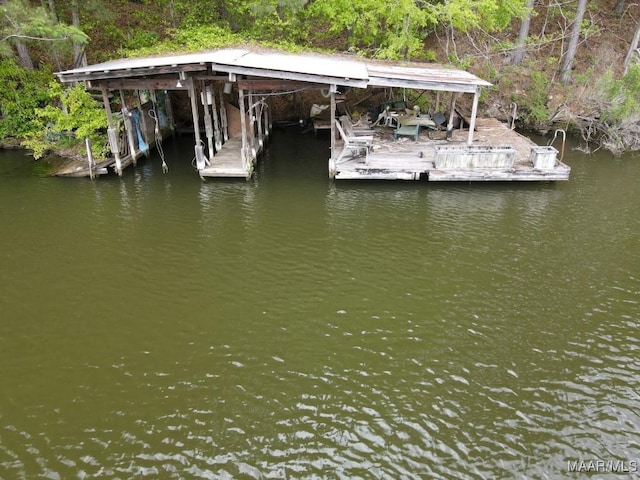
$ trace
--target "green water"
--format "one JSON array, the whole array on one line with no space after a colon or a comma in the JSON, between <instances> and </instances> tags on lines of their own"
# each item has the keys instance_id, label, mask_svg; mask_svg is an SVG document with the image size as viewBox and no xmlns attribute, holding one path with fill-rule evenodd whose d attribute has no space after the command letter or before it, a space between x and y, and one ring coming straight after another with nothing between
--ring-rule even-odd
<instances>
[{"instance_id":1,"label":"green water","mask_svg":"<svg viewBox=\"0 0 640 480\"><path fill-rule=\"evenodd\" d=\"M327 178L328 139L276 131L253 181L201 181L190 164L194 148L188 139L164 144L170 171L164 176L157 156L118 176L90 180L42 177L40 167L21 152L0 152L0 372L0 479L176 478L509 479L584 478L586 474L569 472L569 461L617 461L588 478L640 477L640 159L581 154L569 145L564 160L573 168L570 182L525 184L333 183Z\"/></svg>"}]
</instances>

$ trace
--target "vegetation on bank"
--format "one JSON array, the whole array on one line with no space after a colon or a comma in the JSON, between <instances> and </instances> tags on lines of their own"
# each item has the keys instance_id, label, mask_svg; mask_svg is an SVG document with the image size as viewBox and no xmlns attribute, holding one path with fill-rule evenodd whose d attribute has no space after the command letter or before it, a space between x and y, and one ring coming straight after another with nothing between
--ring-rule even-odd
<instances>
[{"instance_id":1,"label":"vegetation on bank","mask_svg":"<svg viewBox=\"0 0 640 480\"><path fill-rule=\"evenodd\" d=\"M0 0L0 110L0 144L11 138L18 139L39 157L50 150L70 149L90 138L97 158L106 153L106 119L102 107L81 87L63 89L51 72L118 57L183 52L252 43L293 51L312 50L347 52L373 58L451 63L469 70L495 84L482 96L482 110L496 117L511 121L512 105L517 103L517 125L540 130L563 128L580 132L586 143L602 146L616 153L640 148L640 68L636 63L638 39L640 35L640 6L622 0L606 1L566 0L397 0L390 2L371 0L53 0Z\"/></svg>"}]
</instances>

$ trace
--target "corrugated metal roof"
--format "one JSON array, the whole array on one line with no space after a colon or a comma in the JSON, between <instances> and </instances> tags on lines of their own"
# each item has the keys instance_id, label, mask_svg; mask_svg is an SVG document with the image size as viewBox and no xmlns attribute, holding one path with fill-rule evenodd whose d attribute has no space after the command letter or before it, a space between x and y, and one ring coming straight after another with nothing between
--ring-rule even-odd
<instances>
[{"instance_id":1,"label":"corrugated metal roof","mask_svg":"<svg viewBox=\"0 0 640 480\"><path fill-rule=\"evenodd\" d=\"M212 68L216 72L244 74L266 78L283 78L329 84L335 83L360 87L374 86L403 87L421 89L473 92L480 86L487 86L491 84L466 71L427 64L413 64L409 66L368 61L354 57L335 55L307 54L290 54L265 50L256 50L228 48L212 51L189 54L125 59L121 59L60 72L56 74L61 81L96 80L127 76L127 72L137 75L154 75L154 69L162 67L165 74L168 70L177 72L186 65L201 65Z\"/></svg>"}]
</instances>

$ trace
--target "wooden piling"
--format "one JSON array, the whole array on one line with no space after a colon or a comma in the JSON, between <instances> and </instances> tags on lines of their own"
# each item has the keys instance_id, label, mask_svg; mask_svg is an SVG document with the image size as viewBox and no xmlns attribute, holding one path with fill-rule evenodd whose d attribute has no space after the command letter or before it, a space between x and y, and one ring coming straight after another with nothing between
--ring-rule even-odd
<instances>
[{"instance_id":1,"label":"wooden piling","mask_svg":"<svg viewBox=\"0 0 640 480\"><path fill-rule=\"evenodd\" d=\"M135 167L137 160L137 155L135 145L134 135L131 114L126 105L126 103L123 90L120 88L119 92L121 100L121 113L123 117L125 131L126 133L129 147L131 160Z\"/></svg>"},{"instance_id":2,"label":"wooden piling","mask_svg":"<svg viewBox=\"0 0 640 480\"><path fill-rule=\"evenodd\" d=\"M107 133L111 151L114 156L115 160L116 171L121 177L122 173L122 161L120 155L117 132L113 124L112 114L109 97L109 90L103 87L101 89L105 111L107 118L108 129Z\"/></svg>"}]
</instances>

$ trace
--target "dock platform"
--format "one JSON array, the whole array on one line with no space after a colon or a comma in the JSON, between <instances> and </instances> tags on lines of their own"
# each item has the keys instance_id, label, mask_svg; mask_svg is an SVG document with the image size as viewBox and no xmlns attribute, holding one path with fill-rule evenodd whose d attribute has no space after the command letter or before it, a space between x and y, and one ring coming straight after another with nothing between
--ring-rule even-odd
<instances>
[{"instance_id":1,"label":"dock platform","mask_svg":"<svg viewBox=\"0 0 640 480\"><path fill-rule=\"evenodd\" d=\"M400 137L394 141L392 128L382 127L376 129L373 146L367 154L353 155L343 150L338 140L339 160L335 165L330 161L330 172L336 180L409 180L452 181L561 181L569 179L570 167L556 159L556 150L551 147L541 147L526 137L512 130L508 126L493 118L478 118L472 147L467 146L468 130L454 130L448 140L445 131L421 131L416 142L412 137ZM536 165L532 155L539 150L552 154L551 161ZM488 162L482 164L482 151L484 147L492 156ZM452 151L458 153L454 161L442 160L443 156ZM508 160L503 162L501 155Z\"/></svg>"},{"instance_id":2,"label":"dock platform","mask_svg":"<svg viewBox=\"0 0 640 480\"><path fill-rule=\"evenodd\" d=\"M242 143L241 137L234 137L224 143L220 151L217 152L210 161L210 164L198 171L201 177L206 177L249 178L252 173L252 169L248 169L243 163L241 155Z\"/></svg>"}]
</instances>

